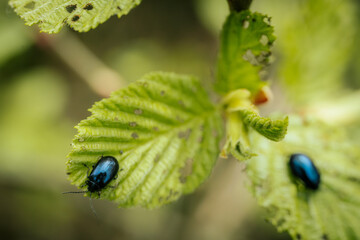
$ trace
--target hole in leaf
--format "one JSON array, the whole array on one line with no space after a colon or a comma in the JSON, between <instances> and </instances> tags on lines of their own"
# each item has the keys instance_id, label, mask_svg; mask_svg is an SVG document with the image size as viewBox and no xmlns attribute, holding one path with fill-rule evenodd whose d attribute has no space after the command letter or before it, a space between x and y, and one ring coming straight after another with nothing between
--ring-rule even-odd
<instances>
[{"instance_id":1,"label":"hole in leaf","mask_svg":"<svg viewBox=\"0 0 360 240\"><path fill-rule=\"evenodd\" d=\"M250 22L246 20L244 21L243 22L243 28L246 29L248 28L250 23L248 23Z\"/></svg>"},{"instance_id":2,"label":"hole in leaf","mask_svg":"<svg viewBox=\"0 0 360 240\"><path fill-rule=\"evenodd\" d=\"M181 140L181 138L188 139L192 131L192 129L188 128L190 129L185 130L187 131L182 131L178 133L178 136Z\"/></svg>"},{"instance_id":3,"label":"hole in leaf","mask_svg":"<svg viewBox=\"0 0 360 240\"><path fill-rule=\"evenodd\" d=\"M184 121L181 117L177 115L176 117L177 121L181 122L185 122Z\"/></svg>"},{"instance_id":4,"label":"hole in leaf","mask_svg":"<svg viewBox=\"0 0 360 240\"><path fill-rule=\"evenodd\" d=\"M155 158L154 159L154 163L155 163L159 162L160 158L160 154L156 154Z\"/></svg>"},{"instance_id":5,"label":"hole in leaf","mask_svg":"<svg viewBox=\"0 0 360 240\"><path fill-rule=\"evenodd\" d=\"M135 122L131 122L130 121L129 126L134 127L138 126L137 125L137 123Z\"/></svg>"},{"instance_id":6,"label":"hole in leaf","mask_svg":"<svg viewBox=\"0 0 360 240\"><path fill-rule=\"evenodd\" d=\"M270 25L271 23L271 17L264 17L263 20L266 24Z\"/></svg>"},{"instance_id":7,"label":"hole in leaf","mask_svg":"<svg viewBox=\"0 0 360 240\"><path fill-rule=\"evenodd\" d=\"M71 13L76 10L77 6L78 5L70 5L66 6L66 11L70 13Z\"/></svg>"},{"instance_id":8,"label":"hole in leaf","mask_svg":"<svg viewBox=\"0 0 360 240\"><path fill-rule=\"evenodd\" d=\"M35 3L36 2L32 1L28 3L23 7L31 10L33 10L35 7Z\"/></svg>"},{"instance_id":9,"label":"hole in leaf","mask_svg":"<svg viewBox=\"0 0 360 240\"><path fill-rule=\"evenodd\" d=\"M179 179L181 183L185 183L186 182L186 178L191 175L192 171L193 163L194 162L193 158L188 158L185 163L184 167L180 169L180 177Z\"/></svg>"},{"instance_id":10,"label":"hole in leaf","mask_svg":"<svg viewBox=\"0 0 360 240\"><path fill-rule=\"evenodd\" d=\"M269 40L267 36L266 35L262 35L260 39L260 43L265 46L266 45L269 43Z\"/></svg>"},{"instance_id":11,"label":"hole in leaf","mask_svg":"<svg viewBox=\"0 0 360 240\"><path fill-rule=\"evenodd\" d=\"M91 10L94 8L92 4L90 3L89 3L82 9L90 11Z\"/></svg>"},{"instance_id":12,"label":"hole in leaf","mask_svg":"<svg viewBox=\"0 0 360 240\"><path fill-rule=\"evenodd\" d=\"M167 201L170 199L173 194L173 190L171 189L170 188L169 194L166 198Z\"/></svg>"},{"instance_id":13,"label":"hole in leaf","mask_svg":"<svg viewBox=\"0 0 360 240\"><path fill-rule=\"evenodd\" d=\"M140 115L144 112L140 109L135 109L134 112L136 115Z\"/></svg>"},{"instance_id":14,"label":"hole in leaf","mask_svg":"<svg viewBox=\"0 0 360 240\"><path fill-rule=\"evenodd\" d=\"M257 66L255 65L259 65L259 64L255 56L251 50L249 48L243 56L243 59L246 61L250 62L251 64Z\"/></svg>"},{"instance_id":15,"label":"hole in leaf","mask_svg":"<svg viewBox=\"0 0 360 240\"><path fill-rule=\"evenodd\" d=\"M301 240L301 236L298 232L296 235L296 239L299 240Z\"/></svg>"},{"instance_id":16,"label":"hole in leaf","mask_svg":"<svg viewBox=\"0 0 360 240\"><path fill-rule=\"evenodd\" d=\"M135 139L138 139L139 137L139 135L135 132L131 134L131 137Z\"/></svg>"},{"instance_id":17,"label":"hole in leaf","mask_svg":"<svg viewBox=\"0 0 360 240\"><path fill-rule=\"evenodd\" d=\"M185 107L185 105L183 101L181 100L179 100L178 103L180 105L183 107Z\"/></svg>"},{"instance_id":18,"label":"hole in leaf","mask_svg":"<svg viewBox=\"0 0 360 240\"><path fill-rule=\"evenodd\" d=\"M79 15L75 15L72 19L73 22L75 22L79 20L80 18L80 16Z\"/></svg>"}]
</instances>

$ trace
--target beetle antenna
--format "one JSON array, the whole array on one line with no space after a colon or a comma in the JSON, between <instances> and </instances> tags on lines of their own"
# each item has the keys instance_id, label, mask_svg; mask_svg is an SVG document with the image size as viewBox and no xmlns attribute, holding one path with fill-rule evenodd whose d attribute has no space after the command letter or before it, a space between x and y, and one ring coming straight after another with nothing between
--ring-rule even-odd
<instances>
[{"instance_id":1,"label":"beetle antenna","mask_svg":"<svg viewBox=\"0 0 360 240\"><path fill-rule=\"evenodd\" d=\"M86 193L90 191L70 191L68 192L62 192L62 194L73 194L82 193Z\"/></svg>"},{"instance_id":2,"label":"beetle antenna","mask_svg":"<svg viewBox=\"0 0 360 240\"><path fill-rule=\"evenodd\" d=\"M89 199L90 207L95 216L98 221L99 221L99 219L96 212L94 207L93 204L91 196L90 197Z\"/></svg>"}]
</instances>

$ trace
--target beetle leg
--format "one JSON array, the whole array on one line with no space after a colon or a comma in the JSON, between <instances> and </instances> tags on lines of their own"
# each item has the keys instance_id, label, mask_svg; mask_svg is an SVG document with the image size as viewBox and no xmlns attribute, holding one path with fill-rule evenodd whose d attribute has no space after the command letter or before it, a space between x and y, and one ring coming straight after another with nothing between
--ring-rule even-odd
<instances>
[{"instance_id":1,"label":"beetle leg","mask_svg":"<svg viewBox=\"0 0 360 240\"><path fill-rule=\"evenodd\" d=\"M90 169L84 162L83 165L88 169L87 174L88 177L89 175Z\"/></svg>"},{"instance_id":2,"label":"beetle leg","mask_svg":"<svg viewBox=\"0 0 360 240\"><path fill-rule=\"evenodd\" d=\"M113 178L114 180L118 178L118 175L117 175ZM119 172L124 170L125 169L120 169Z\"/></svg>"}]
</instances>

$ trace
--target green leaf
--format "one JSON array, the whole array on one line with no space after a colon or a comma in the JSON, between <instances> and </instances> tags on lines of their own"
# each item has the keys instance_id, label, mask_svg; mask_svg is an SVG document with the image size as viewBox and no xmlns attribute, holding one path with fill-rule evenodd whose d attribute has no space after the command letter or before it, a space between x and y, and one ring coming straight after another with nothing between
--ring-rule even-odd
<instances>
[{"instance_id":1,"label":"green leaf","mask_svg":"<svg viewBox=\"0 0 360 240\"><path fill-rule=\"evenodd\" d=\"M311 240L320 239L343 240L360 238L360 211L359 207L360 201L360 151L357 142L352 142L348 137L344 128L331 127L314 120L303 119L299 117L291 117L288 133L283 142L277 143L267 141L256 133L251 134L251 140L258 155L248 162L247 173L251 181L251 188L260 205L268 209L270 222L276 226L279 231L288 231L294 239L304 239ZM310 190L295 181L288 168L289 156L293 153L302 153L307 155L311 158L321 174L321 182L318 190Z\"/></svg>"},{"instance_id":2,"label":"green leaf","mask_svg":"<svg viewBox=\"0 0 360 240\"><path fill-rule=\"evenodd\" d=\"M225 109L226 117L226 142L222 150L221 155L222 157L226 158L229 153L236 157L240 161L249 159L257 154L252 151L250 141L248 137L248 129L251 127L264 136L273 141L280 141L285 137L288 125L288 118L281 120L272 120L269 118L260 117L257 112L257 108L252 103L250 99L251 93L245 89L238 89L228 93L228 94L223 97L222 104Z\"/></svg>"},{"instance_id":3,"label":"green leaf","mask_svg":"<svg viewBox=\"0 0 360 240\"><path fill-rule=\"evenodd\" d=\"M227 158L227 155L230 153L237 159L241 161L249 159L256 155L251 151L250 141L248 137L248 128L244 124L241 114L238 112L232 112L227 115L226 122L226 134L227 140L223 148L221 155L222 157Z\"/></svg>"},{"instance_id":4,"label":"green leaf","mask_svg":"<svg viewBox=\"0 0 360 240\"><path fill-rule=\"evenodd\" d=\"M73 184L80 186L85 183L87 176L87 169L83 164L90 166L96 163L101 156L110 155L115 157L123 170L118 173L117 179L110 183L115 189L108 187L101 191L101 198L115 201L122 207L128 207L137 205L148 208L154 208L178 199L181 195L194 191L209 175L215 163L219 153L219 144L222 134L222 119L219 111L213 106L198 80L194 78L170 73L153 73L146 76L124 89L114 92L111 97L96 103L91 109L92 115L77 126L79 132L73 141L73 149L69 156L67 170Z\"/></svg>"},{"instance_id":5,"label":"green leaf","mask_svg":"<svg viewBox=\"0 0 360 240\"><path fill-rule=\"evenodd\" d=\"M240 88L245 88L249 90L253 93L257 91L266 84L260 77L259 72L269 61L270 52L270 48L275 40L273 33L273 27L268 23L270 18L265 15L248 11L243 11L239 13L232 12L227 19L222 30L220 51L218 60L217 71L217 80L215 88L219 93L224 94Z\"/></svg>"},{"instance_id":6,"label":"green leaf","mask_svg":"<svg viewBox=\"0 0 360 240\"><path fill-rule=\"evenodd\" d=\"M247 109L240 111L242 115L244 123L249 127L253 128L259 133L265 137L273 141L281 141L285 136L287 132L288 122L288 117L286 117L282 120L272 120L269 118L260 117L257 112L253 110Z\"/></svg>"},{"instance_id":7,"label":"green leaf","mask_svg":"<svg viewBox=\"0 0 360 240\"><path fill-rule=\"evenodd\" d=\"M140 4L141 0L100 0L96 1L88 0L10 0L9 3L20 17L25 20L26 24L29 25L39 24L41 31L49 33L58 33L64 25L67 24L75 30L81 32L85 32L97 27L100 24L104 22L114 15L120 17L127 14L130 10Z\"/></svg>"}]
</instances>

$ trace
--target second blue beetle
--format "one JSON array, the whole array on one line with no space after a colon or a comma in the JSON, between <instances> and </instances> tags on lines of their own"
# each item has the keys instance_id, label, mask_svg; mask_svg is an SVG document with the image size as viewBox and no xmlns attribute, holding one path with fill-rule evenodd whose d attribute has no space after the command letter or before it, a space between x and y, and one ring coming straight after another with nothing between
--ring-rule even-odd
<instances>
[{"instance_id":1,"label":"second blue beetle","mask_svg":"<svg viewBox=\"0 0 360 240\"><path fill-rule=\"evenodd\" d=\"M312 161L307 155L299 153L291 154L289 164L292 174L301 180L305 185L305 187L315 190L318 189L320 182L320 174L318 170Z\"/></svg>"}]
</instances>

